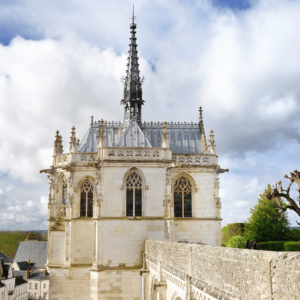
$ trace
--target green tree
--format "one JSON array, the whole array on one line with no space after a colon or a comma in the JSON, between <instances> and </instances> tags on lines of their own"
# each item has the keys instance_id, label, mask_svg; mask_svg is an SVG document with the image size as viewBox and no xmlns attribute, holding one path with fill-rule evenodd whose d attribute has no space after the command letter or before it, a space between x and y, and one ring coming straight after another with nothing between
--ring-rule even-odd
<instances>
[{"instance_id":1,"label":"green tree","mask_svg":"<svg viewBox=\"0 0 300 300\"><path fill-rule=\"evenodd\" d=\"M282 241L286 240L286 234L289 230L289 222L286 213L281 214L281 213L278 209L279 207L277 203L269 200L266 195L273 190L269 184L267 190L258 198L258 202L253 209L250 209L251 216L248 218L248 222L245 222L245 228L244 237L253 241L255 238L257 242Z\"/></svg>"}]
</instances>

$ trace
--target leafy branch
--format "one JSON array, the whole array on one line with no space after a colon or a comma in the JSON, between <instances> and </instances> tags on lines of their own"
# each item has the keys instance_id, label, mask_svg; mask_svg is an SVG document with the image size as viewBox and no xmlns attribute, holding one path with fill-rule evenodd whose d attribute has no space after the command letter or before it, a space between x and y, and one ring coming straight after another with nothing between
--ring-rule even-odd
<instances>
[{"instance_id":1,"label":"leafy branch","mask_svg":"<svg viewBox=\"0 0 300 300\"><path fill-rule=\"evenodd\" d=\"M283 189L281 180L278 181L273 187L270 192L266 190L265 192L266 194L267 199L274 202L278 204L278 208L276 208L281 214L280 219L281 219L283 215L287 210L291 210L297 213L300 218L300 206L299 207L296 201L298 201L300 205L300 173L297 169L292 172L290 172L290 176L286 175L283 177L290 180L289 187L288 185L287 189ZM297 200L292 199L290 195L290 191L291 187L294 182L298 185L298 189L297 190L299 195L298 196ZM300 223L297 222L298 226Z\"/></svg>"}]
</instances>

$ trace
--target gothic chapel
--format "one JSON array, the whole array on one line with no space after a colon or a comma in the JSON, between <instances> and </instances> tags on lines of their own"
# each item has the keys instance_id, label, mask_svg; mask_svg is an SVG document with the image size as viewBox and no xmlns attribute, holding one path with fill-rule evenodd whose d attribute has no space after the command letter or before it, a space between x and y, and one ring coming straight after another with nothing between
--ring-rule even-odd
<instances>
[{"instance_id":1,"label":"gothic chapel","mask_svg":"<svg viewBox=\"0 0 300 300\"><path fill-rule=\"evenodd\" d=\"M76 139L74 126L72 129L69 153L63 153L62 138L57 130L54 146L53 166L40 172L48 173L50 181L50 191L48 209L48 258L47 265L50 275L50 284L49 299L147 299L142 275L145 239L151 239L177 242L185 240L204 243L214 246L221 246L221 204L219 196L219 174L227 170L220 169L212 130L207 145L201 106L199 122L182 123L176 122L165 123L142 122L142 108L145 103L142 92L143 79L140 77L136 39L136 26L134 16L130 25L131 35L126 75L123 79L124 93L121 102L124 108L124 122L91 121L90 126L81 143Z\"/></svg>"}]
</instances>

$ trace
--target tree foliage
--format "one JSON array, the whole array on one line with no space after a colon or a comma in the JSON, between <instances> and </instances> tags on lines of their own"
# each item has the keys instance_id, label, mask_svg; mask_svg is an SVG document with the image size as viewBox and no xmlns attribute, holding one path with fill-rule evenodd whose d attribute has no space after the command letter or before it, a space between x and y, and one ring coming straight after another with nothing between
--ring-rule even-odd
<instances>
[{"instance_id":1,"label":"tree foliage","mask_svg":"<svg viewBox=\"0 0 300 300\"><path fill-rule=\"evenodd\" d=\"M240 236L235 236L231 237L228 241L226 245L226 247L233 248L240 248L245 249L246 247L246 239L244 237Z\"/></svg>"},{"instance_id":2,"label":"tree foliage","mask_svg":"<svg viewBox=\"0 0 300 300\"><path fill-rule=\"evenodd\" d=\"M259 198L258 197L258 202L253 209L250 210L251 215L247 222L245 222L245 230L244 237L252 241L256 239L257 242L280 241L286 240L286 234L289 230L289 222L286 214L284 211L283 213L278 210L279 206L276 202L270 201L267 197L267 193L269 193L273 190L269 184L268 187L264 194L261 194Z\"/></svg>"},{"instance_id":3,"label":"tree foliage","mask_svg":"<svg viewBox=\"0 0 300 300\"><path fill-rule=\"evenodd\" d=\"M230 238L234 236L243 236L244 232L244 223L232 223L228 224L221 229L222 240L222 244L225 245L226 245Z\"/></svg>"},{"instance_id":4,"label":"tree foliage","mask_svg":"<svg viewBox=\"0 0 300 300\"><path fill-rule=\"evenodd\" d=\"M297 170L292 171L294 172L290 172L290 178L287 174L283 177L290 180L290 183L287 189L283 189L281 180L278 181L273 188L274 189L269 189L265 191L267 198L277 204L277 208L279 212L280 212L282 216L287 210L291 210L295 212L300 216L300 207L296 202L295 200L290 197L290 189L292 185L295 181L298 186L297 190L299 194L298 195L297 201L300 202L300 172ZM300 224L300 223L296 221L299 226Z\"/></svg>"}]
</instances>

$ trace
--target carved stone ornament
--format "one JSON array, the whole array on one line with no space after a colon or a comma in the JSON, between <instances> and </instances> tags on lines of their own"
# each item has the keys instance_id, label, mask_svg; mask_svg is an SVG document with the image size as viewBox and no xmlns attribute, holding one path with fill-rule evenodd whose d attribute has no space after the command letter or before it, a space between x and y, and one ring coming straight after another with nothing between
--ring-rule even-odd
<instances>
[{"instance_id":1,"label":"carved stone ornament","mask_svg":"<svg viewBox=\"0 0 300 300\"><path fill-rule=\"evenodd\" d=\"M103 201L102 196L101 194L94 194L93 205L94 206L101 206Z\"/></svg>"},{"instance_id":2,"label":"carved stone ornament","mask_svg":"<svg viewBox=\"0 0 300 300\"><path fill-rule=\"evenodd\" d=\"M217 208L221 208L221 198L215 196L214 199L215 203Z\"/></svg>"},{"instance_id":3,"label":"carved stone ornament","mask_svg":"<svg viewBox=\"0 0 300 300\"><path fill-rule=\"evenodd\" d=\"M61 205L60 208L57 218L55 220L55 224L49 228L51 229L49 230L60 231L64 231L65 229L65 209L64 205Z\"/></svg>"},{"instance_id":4,"label":"carved stone ornament","mask_svg":"<svg viewBox=\"0 0 300 300\"><path fill-rule=\"evenodd\" d=\"M172 178L171 174L171 170L172 169L168 168L166 170L166 185L171 185L172 183L171 176Z\"/></svg>"},{"instance_id":5,"label":"carved stone ornament","mask_svg":"<svg viewBox=\"0 0 300 300\"><path fill-rule=\"evenodd\" d=\"M72 195L68 195L67 198L66 203L66 207L69 208L73 206L74 200L74 196Z\"/></svg>"},{"instance_id":6,"label":"carved stone ornament","mask_svg":"<svg viewBox=\"0 0 300 300\"><path fill-rule=\"evenodd\" d=\"M102 168L100 168L102 167L98 168L96 172L95 183L96 185L100 185L102 182Z\"/></svg>"},{"instance_id":7,"label":"carved stone ornament","mask_svg":"<svg viewBox=\"0 0 300 300\"><path fill-rule=\"evenodd\" d=\"M73 187L74 179L74 172L71 172L69 178L68 179L68 183L69 187Z\"/></svg>"},{"instance_id":8,"label":"carved stone ornament","mask_svg":"<svg viewBox=\"0 0 300 300\"><path fill-rule=\"evenodd\" d=\"M163 203L163 207L174 207L174 203L172 197L172 195L165 195L165 197Z\"/></svg>"}]
</instances>

